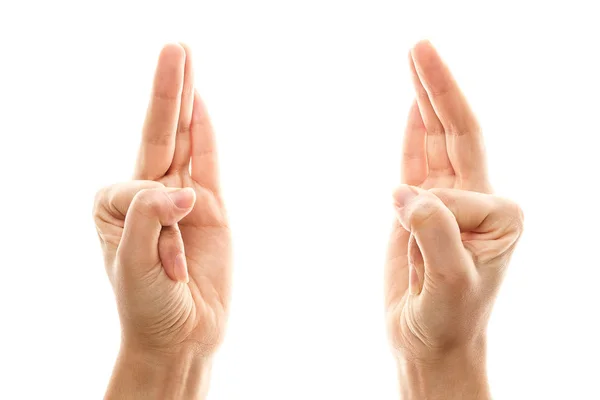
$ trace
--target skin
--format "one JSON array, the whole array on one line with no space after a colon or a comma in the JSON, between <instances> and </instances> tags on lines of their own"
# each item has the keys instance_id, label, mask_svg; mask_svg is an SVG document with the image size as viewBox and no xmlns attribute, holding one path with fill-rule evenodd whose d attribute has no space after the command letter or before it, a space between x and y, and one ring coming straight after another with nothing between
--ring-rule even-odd
<instances>
[{"instance_id":1,"label":"skin","mask_svg":"<svg viewBox=\"0 0 600 400\"><path fill-rule=\"evenodd\" d=\"M523 229L523 214L515 203L493 195L487 172L483 139L477 119L447 67L429 42L424 41L417 44L410 52L409 61L417 98L410 111L403 145L402 184L394 194L394 204L397 216L390 239L386 267L386 310L388 330L398 367L402 399L482 400L491 398L486 375L486 328L494 302L512 253Z\"/></svg>"},{"instance_id":2,"label":"skin","mask_svg":"<svg viewBox=\"0 0 600 400\"><path fill-rule=\"evenodd\" d=\"M231 276L231 238L219 187L214 135L205 107L194 89L190 51L183 45L167 45L160 55L133 181L114 185L98 192L93 213L104 252L107 273L114 289L122 328L122 345L105 398L201 399L206 397L212 358L223 338L229 304ZM485 328L506 267L522 231L523 215L516 203L492 195L486 169L483 141L478 123L450 73L430 44L422 41L411 51L410 60L417 100L410 113L404 144L402 174L403 184L394 194L397 217L390 242L386 274L386 298L388 329L398 364L402 399L490 399L485 370Z\"/></svg>"},{"instance_id":3,"label":"skin","mask_svg":"<svg viewBox=\"0 0 600 400\"><path fill-rule=\"evenodd\" d=\"M205 106L195 90L190 50L184 45L172 44L164 47L159 57L133 180L100 190L95 199L94 217L103 250L107 273L115 293L122 331L121 348L106 395L106 399L193 399L205 399L213 356L223 339L230 300L231 270L231 237L224 206L220 193L214 134Z\"/></svg>"}]
</instances>

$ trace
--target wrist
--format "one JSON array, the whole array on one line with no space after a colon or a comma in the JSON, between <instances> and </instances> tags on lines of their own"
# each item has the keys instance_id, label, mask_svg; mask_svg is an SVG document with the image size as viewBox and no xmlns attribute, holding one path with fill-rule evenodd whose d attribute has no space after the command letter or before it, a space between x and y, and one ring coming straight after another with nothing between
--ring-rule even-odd
<instances>
[{"instance_id":1,"label":"wrist","mask_svg":"<svg viewBox=\"0 0 600 400\"><path fill-rule=\"evenodd\" d=\"M491 399L487 378L485 342L454 349L424 358L411 358L400 356L397 359L402 400L487 400Z\"/></svg>"},{"instance_id":2,"label":"wrist","mask_svg":"<svg viewBox=\"0 0 600 400\"><path fill-rule=\"evenodd\" d=\"M212 361L211 357L202 356L189 347L182 347L169 352L150 351L130 347L122 346L119 353L107 391L105 399L109 400L114 399L204 399L207 393Z\"/></svg>"}]
</instances>

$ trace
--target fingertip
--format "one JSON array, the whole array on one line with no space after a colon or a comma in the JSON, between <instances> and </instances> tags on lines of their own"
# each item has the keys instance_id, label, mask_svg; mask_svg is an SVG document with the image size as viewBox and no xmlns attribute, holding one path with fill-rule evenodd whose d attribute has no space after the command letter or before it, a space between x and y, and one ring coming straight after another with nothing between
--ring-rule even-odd
<instances>
[{"instance_id":1,"label":"fingertip","mask_svg":"<svg viewBox=\"0 0 600 400\"><path fill-rule=\"evenodd\" d=\"M418 190L414 187L406 184L402 184L397 188L395 189L393 194L394 204L397 208L402 208L406 206L411 200L419 194Z\"/></svg>"},{"instance_id":2,"label":"fingertip","mask_svg":"<svg viewBox=\"0 0 600 400\"><path fill-rule=\"evenodd\" d=\"M437 52L431 41L428 39L424 39L419 41L411 48L410 53L414 60L422 59L429 56L435 55Z\"/></svg>"},{"instance_id":3,"label":"fingertip","mask_svg":"<svg viewBox=\"0 0 600 400\"><path fill-rule=\"evenodd\" d=\"M440 73L445 70L445 65L438 51L429 40L423 40L415 44L411 50L411 54L415 67L421 79L425 76L437 82L438 79L435 75Z\"/></svg>"},{"instance_id":4,"label":"fingertip","mask_svg":"<svg viewBox=\"0 0 600 400\"><path fill-rule=\"evenodd\" d=\"M182 76L186 57L185 49L177 43L169 43L164 46L161 51L159 57L157 69L157 73L159 76L165 74L162 78L168 82L172 82L172 77L177 77ZM177 92L173 95L176 96Z\"/></svg>"},{"instance_id":5,"label":"fingertip","mask_svg":"<svg viewBox=\"0 0 600 400\"><path fill-rule=\"evenodd\" d=\"M430 39L426 38L418 41L417 41L413 47L413 49L424 48L434 48L434 47Z\"/></svg>"},{"instance_id":6,"label":"fingertip","mask_svg":"<svg viewBox=\"0 0 600 400\"><path fill-rule=\"evenodd\" d=\"M184 47L179 43L166 43L163 47L160 53L160 58L163 59L163 58L176 59L180 60L186 58L186 52Z\"/></svg>"},{"instance_id":7,"label":"fingertip","mask_svg":"<svg viewBox=\"0 0 600 400\"><path fill-rule=\"evenodd\" d=\"M410 217L412 212L411 207L407 206L420 194L417 188L406 184L402 184L393 192L394 206L398 221L405 230L410 232L411 228Z\"/></svg>"},{"instance_id":8,"label":"fingertip","mask_svg":"<svg viewBox=\"0 0 600 400\"><path fill-rule=\"evenodd\" d=\"M174 113L175 111L179 112L179 105L177 102L181 95L183 80L185 60L185 51L178 43L169 43L163 47L159 56L155 72L153 91L153 101L161 100L161 107L166 107L163 103L164 99L168 101L168 111ZM163 130L160 131L161 139L167 143L171 142L170 135L165 136ZM151 119L146 121L150 127L158 123ZM153 138L152 141L156 142L158 139ZM151 117L150 113L147 118Z\"/></svg>"},{"instance_id":9,"label":"fingertip","mask_svg":"<svg viewBox=\"0 0 600 400\"><path fill-rule=\"evenodd\" d=\"M185 54L185 56L189 58L191 55L191 47L186 43L182 41L177 42L177 44L184 50Z\"/></svg>"}]
</instances>

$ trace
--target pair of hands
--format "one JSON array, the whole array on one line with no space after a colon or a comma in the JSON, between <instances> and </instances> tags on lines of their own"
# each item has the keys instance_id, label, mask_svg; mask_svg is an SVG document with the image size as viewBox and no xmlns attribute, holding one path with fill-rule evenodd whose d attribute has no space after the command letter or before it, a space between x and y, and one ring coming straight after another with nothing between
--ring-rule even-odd
<instances>
[{"instance_id":1,"label":"pair of hands","mask_svg":"<svg viewBox=\"0 0 600 400\"><path fill-rule=\"evenodd\" d=\"M134 397L133 393L162 398L197 398L205 395L212 356L223 339L229 305L231 276L231 238L219 185L214 134L206 109L194 88L190 50L184 45L167 45L160 54L133 181L105 188L97 194L94 216L104 252L106 268L116 296L122 328L122 346L107 396ZM446 66L429 42L421 42L411 50L410 62L417 99L410 112L404 143L401 187L394 193L397 216L391 237L386 268L386 304L388 329L399 367L403 398L483 398L489 396L485 376L485 333L487 321L506 266L522 230L522 214L518 206L507 200L492 196L485 165L485 152L479 124Z\"/></svg>"}]
</instances>

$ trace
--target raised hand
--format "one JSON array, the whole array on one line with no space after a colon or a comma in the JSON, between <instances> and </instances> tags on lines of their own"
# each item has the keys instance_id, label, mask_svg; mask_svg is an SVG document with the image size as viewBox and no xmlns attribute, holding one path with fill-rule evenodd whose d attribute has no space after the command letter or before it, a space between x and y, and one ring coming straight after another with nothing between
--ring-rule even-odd
<instances>
[{"instance_id":1,"label":"raised hand","mask_svg":"<svg viewBox=\"0 0 600 400\"><path fill-rule=\"evenodd\" d=\"M194 87L193 71L190 50L185 46L174 44L165 47L160 54L133 181L115 185L100 191L96 198L94 217L103 248L107 272L116 296L122 331L121 350L109 392L125 396L127 391L122 375L126 373L128 366L152 365L151 374L160 375L153 368L159 366L165 374L156 378L165 387L148 389L147 396L174 396L175 391L185 398L196 397L197 388L176 387L174 382L166 382L164 376L175 376L190 381L199 381L209 367L211 358L223 338L230 298L231 270L231 249L230 232L220 191L213 129L205 107Z\"/></svg>"},{"instance_id":2,"label":"raised hand","mask_svg":"<svg viewBox=\"0 0 600 400\"><path fill-rule=\"evenodd\" d=\"M404 142L402 173L403 184L394 194L397 217L390 241L386 269L386 303L388 331L399 363L403 399L487 399L489 395L485 371L485 347L487 322L506 267L522 231L523 218L519 207L510 201L491 195L491 186L488 180L482 135L478 122L450 72L429 42L421 42L412 49L409 60L417 99L410 111Z\"/></svg>"}]
</instances>

